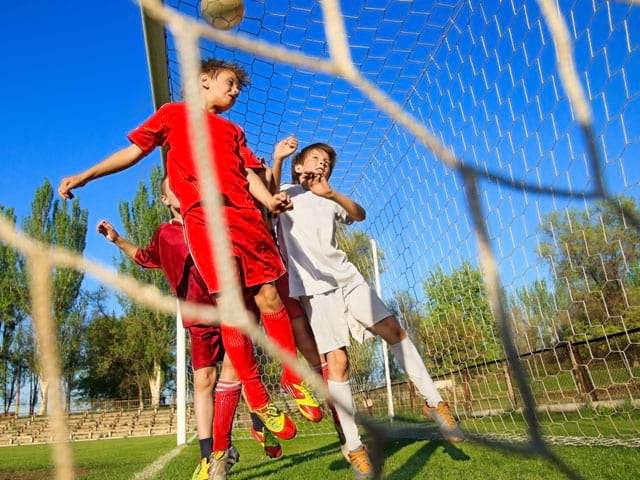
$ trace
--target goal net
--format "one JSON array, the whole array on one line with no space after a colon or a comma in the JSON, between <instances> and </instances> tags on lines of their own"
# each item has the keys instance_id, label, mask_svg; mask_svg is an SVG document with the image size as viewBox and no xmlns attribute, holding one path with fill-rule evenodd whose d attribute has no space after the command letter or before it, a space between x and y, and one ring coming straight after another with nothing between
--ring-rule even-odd
<instances>
[{"instance_id":1,"label":"goal net","mask_svg":"<svg viewBox=\"0 0 640 480\"><path fill-rule=\"evenodd\" d=\"M623 211L637 214L640 171L633 163L640 153L640 9L624 2L560 1L557 5L574 48L575 72L594 116L589 138L564 87L551 30L538 1L437 1L409 2L367 0L340 4L354 66L372 83L444 145L477 178L479 204L499 271L506 324L514 333L516 351L530 385L544 436L562 443L638 444L640 435L640 267L639 232ZM526 438L522 393L505 354L481 265L474 221L468 212L464 170L442 161L402 122L382 110L358 84L333 75L269 59L216 40L200 40L201 54L238 62L250 72L251 83L228 116L243 127L257 155L270 159L274 143L293 133L303 145L318 141L329 142L339 153L331 183L366 207L369 216L358 232L347 228L341 241L368 280L374 281L369 239L377 241L381 254L382 296L411 334L444 394L470 432ZM294 0L287 2L249 1L238 34L326 60L331 57L320 3ZM359 410L375 415L388 415L389 402L381 344L371 343L351 349ZM391 358L390 372L393 409L396 415L419 415L421 402ZM181 100L181 72L173 34L167 35L170 98ZM173 0L165 3L188 16L199 17L198 2ZM594 169L590 141L600 157L599 168ZM277 386L277 375L271 375L271 386ZM329 424L314 428L330 432ZM604 178L607 195L599 188Z\"/></svg>"},{"instance_id":2,"label":"goal net","mask_svg":"<svg viewBox=\"0 0 640 480\"><path fill-rule=\"evenodd\" d=\"M164 79L154 78L155 94L168 85L168 99L195 102L194 74L201 53L240 63L250 72L252 83L229 114L244 130L256 154L269 158L275 142L294 133L302 145L325 140L338 150L338 163L332 177L333 186L367 207L368 215L360 230L346 229L342 238L354 261L373 283L372 240L378 245L381 294L413 337L443 393L473 440L553 459L565 473L569 470L547 449L548 442L639 446L640 442L640 216L638 207L640 139L640 11L637 1L410 1L366 0L350 2L298 0L245 0L247 13L237 32L221 33L196 22L198 2L142 0L146 15L166 26L166 59L151 64L151 72L168 71ZM51 411L57 437L53 446L58 478L73 478L64 418L59 401L59 366L51 319L50 274L53 264L82 270L119 289L145 306L175 313L175 301L93 263L55 248L47 251L0 219L0 237L28 257L33 313L43 375L52 385ZM419 416L421 403L391 358L386 374L382 345L373 343L351 350L359 411L375 416ZM196 134L192 140L203 178L207 212L219 252L227 252L228 240L221 229L211 173L207 169L206 139ZM281 356L252 325L244 325L262 351ZM220 278L235 294L230 262L219 256ZM273 361L263 354L261 361L266 380L277 390ZM314 427L301 422L301 434L330 433L329 421ZM388 435L423 435L401 425L384 427ZM203 123L195 107L190 112L195 133ZM500 440L523 439L522 448ZM151 33L146 41L159 45Z\"/></svg>"}]
</instances>

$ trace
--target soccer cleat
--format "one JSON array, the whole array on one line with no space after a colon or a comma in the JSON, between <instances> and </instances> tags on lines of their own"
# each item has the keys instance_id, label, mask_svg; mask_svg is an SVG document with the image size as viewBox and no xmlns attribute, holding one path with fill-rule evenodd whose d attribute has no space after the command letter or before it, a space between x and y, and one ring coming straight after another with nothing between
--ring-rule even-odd
<instances>
[{"instance_id":1,"label":"soccer cleat","mask_svg":"<svg viewBox=\"0 0 640 480\"><path fill-rule=\"evenodd\" d=\"M251 431L252 436L256 439L263 448L266 455L270 458L279 458L282 454L282 448L278 440L269 430L259 431L252 426Z\"/></svg>"},{"instance_id":2,"label":"soccer cleat","mask_svg":"<svg viewBox=\"0 0 640 480\"><path fill-rule=\"evenodd\" d=\"M234 465L239 461L239 453L235 446L231 445L229 449L225 450L215 451L210 455L210 461L209 476L204 478L210 480L226 480L230 469Z\"/></svg>"},{"instance_id":3,"label":"soccer cleat","mask_svg":"<svg viewBox=\"0 0 640 480\"><path fill-rule=\"evenodd\" d=\"M296 425L288 416L283 413L271 402L269 402L264 407L254 410L266 428L275 436L280 439L285 440L291 439L296 435L297 431Z\"/></svg>"},{"instance_id":4,"label":"soccer cleat","mask_svg":"<svg viewBox=\"0 0 640 480\"><path fill-rule=\"evenodd\" d=\"M209 474L210 464L208 458L202 458L194 471L193 476L192 474L191 480L209 480Z\"/></svg>"},{"instance_id":5,"label":"soccer cleat","mask_svg":"<svg viewBox=\"0 0 640 480\"><path fill-rule=\"evenodd\" d=\"M303 382L302 384L284 383L282 385L285 390L293 397L301 414L308 420L315 423L321 421L323 417L322 409L318 401L309 387Z\"/></svg>"},{"instance_id":6,"label":"soccer cleat","mask_svg":"<svg viewBox=\"0 0 640 480\"><path fill-rule=\"evenodd\" d=\"M447 402L442 401L435 407L429 407L426 401L423 407L423 412L426 418L432 420L437 424L439 429L445 440L452 443L463 442L464 440L464 435L458 423L454 418L451 412Z\"/></svg>"},{"instance_id":7,"label":"soccer cleat","mask_svg":"<svg viewBox=\"0 0 640 480\"><path fill-rule=\"evenodd\" d=\"M358 449L348 452L349 462L352 468L353 474L355 479L373 478L373 468L365 448L362 444Z\"/></svg>"}]
</instances>

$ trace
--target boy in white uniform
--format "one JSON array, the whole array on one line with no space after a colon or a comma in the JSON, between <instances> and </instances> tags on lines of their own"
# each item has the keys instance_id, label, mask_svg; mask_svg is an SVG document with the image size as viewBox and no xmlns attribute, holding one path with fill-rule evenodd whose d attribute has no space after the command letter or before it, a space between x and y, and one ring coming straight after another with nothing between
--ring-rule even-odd
<instances>
[{"instance_id":1,"label":"boy in white uniform","mask_svg":"<svg viewBox=\"0 0 640 480\"><path fill-rule=\"evenodd\" d=\"M349 382L349 365L346 348L350 343L350 335L360 342L374 335L382 337L388 344L400 366L407 374L425 400L424 411L427 417L435 421L446 440L453 442L464 441L464 435L436 388L416 348L396 319L337 245L336 230L339 223L346 224L364 220L366 211L350 198L332 189L328 181L337 157L334 149L327 144L317 143L304 148L294 159L292 166L293 185L286 185L282 188L291 198L295 208L279 216L279 241L287 255L291 297L299 297L307 313L321 354L326 354L329 374L328 386L341 421L355 478L370 478L373 472L355 422L355 408ZM281 165L274 165L275 182L279 184Z\"/></svg>"}]
</instances>

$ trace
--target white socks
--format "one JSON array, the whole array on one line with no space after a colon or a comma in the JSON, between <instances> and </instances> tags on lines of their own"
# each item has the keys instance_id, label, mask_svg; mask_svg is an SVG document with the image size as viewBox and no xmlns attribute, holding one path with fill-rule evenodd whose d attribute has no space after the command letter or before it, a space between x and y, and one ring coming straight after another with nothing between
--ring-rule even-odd
<instances>
[{"instance_id":1,"label":"white socks","mask_svg":"<svg viewBox=\"0 0 640 480\"><path fill-rule=\"evenodd\" d=\"M355 421L355 407L349 381L343 382L336 382L328 379L328 389L337 411L346 441L346 448L350 451L359 448L362 444Z\"/></svg>"},{"instance_id":2,"label":"white socks","mask_svg":"<svg viewBox=\"0 0 640 480\"><path fill-rule=\"evenodd\" d=\"M410 338L406 337L404 340L389 346L399 365L407 374L427 403L430 407L434 407L443 400L436 388L434 383L429 374L419 353Z\"/></svg>"}]
</instances>

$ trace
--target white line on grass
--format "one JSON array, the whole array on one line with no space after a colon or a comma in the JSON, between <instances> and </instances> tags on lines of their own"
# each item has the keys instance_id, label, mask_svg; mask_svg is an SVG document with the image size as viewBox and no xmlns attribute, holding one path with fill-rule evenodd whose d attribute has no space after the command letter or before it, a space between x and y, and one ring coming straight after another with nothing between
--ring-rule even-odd
<instances>
[{"instance_id":1,"label":"white line on grass","mask_svg":"<svg viewBox=\"0 0 640 480\"><path fill-rule=\"evenodd\" d=\"M145 480L153 478L164 469L167 464L174 458L189 444L196 438L196 434L193 434L191 438L189 438L185 444L176 447L166 454L160 457L150 464L143 470L135 474L132 478L132 480Z\"/></svg>"}]
</instances>

